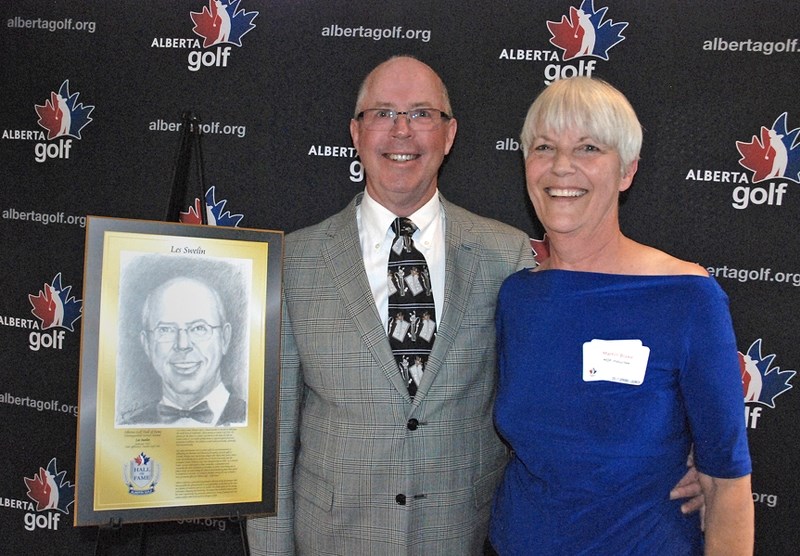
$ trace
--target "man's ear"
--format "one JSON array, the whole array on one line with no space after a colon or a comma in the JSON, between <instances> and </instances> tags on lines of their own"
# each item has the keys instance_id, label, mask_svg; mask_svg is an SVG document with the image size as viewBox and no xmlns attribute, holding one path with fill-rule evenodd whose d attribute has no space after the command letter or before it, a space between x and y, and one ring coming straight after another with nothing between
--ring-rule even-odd
<instances>
[{"instance_id":1,"label":"man's ear","mask_svg":"<svg viewBox=\"0 0 800 556\"><path fill-rule=\"evenodd\" d=\"M141 331L140 334L139 339L143 349L148 357L149 359L150 357L150 348L149 343L147 339L147 332L145 331Z\"/></svg>"},{"instance_id":2,"label":"man's ear","mask_svg":"<svg viewBox=\"0 0 800 556\"><path fill-rule=\"evenodd\" d=\"M223 355L227 353L232 335L232 329L230 323L226 322L222 328L222 351Z\"/></svg>"},{"instance_id":3,"label":"man's ear","mask_svg":"<svg viewBox=\"0 0 800 556\"><path fill-rule=\"evenodd\" d=\"M455 118L450 118L446 123L447 127L446 136L446 141L444 154L447 155L450 151L454 142L457 131L457 122Z\"/></svg>"},{"instance_id":4,"label":"man's ear","mask_svg":"<svg viewBox=\"0 0 800 556\"><path fill-rule=\"evenodd\" d=\"M360 135L359 122L355 119L351 119L349 127L351 136L352 141L357 153L359 148L359 141Z\"/></svg>"}]
</instances>

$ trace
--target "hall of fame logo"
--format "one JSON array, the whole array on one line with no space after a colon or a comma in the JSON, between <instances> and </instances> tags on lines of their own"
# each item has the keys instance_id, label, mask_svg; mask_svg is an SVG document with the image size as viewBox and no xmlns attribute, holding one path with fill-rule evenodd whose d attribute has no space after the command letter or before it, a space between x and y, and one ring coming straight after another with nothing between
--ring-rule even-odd
<instances>
[{"instance_id":1,"label":"hall of fame logo","mask_svg":"<svg viewBox=\"0 0 800 556\"><path fill-rule=\"evenodd\" d=\"M141 452L126 463L123 467L123 479L130 495L148 495L153 493L160 479L161 467L150 457L143 452Z\"/></svg>"},{"instance_id":2,"label":"hall of fame logo","mask_svg":"<svg viewBox=\"0 0 800 556\"><path fill-rule=\"evenodd\" d=\"M243 218L244 214L232 214L228 211L224 210L227 200L216 201L216 195L215 186L211 186L206 192L204 206L206 213L208 224L218 226L237 227ZM187 211L180 211L180 222L192 224L201 224L201 200L195 197L193 205L190 205Z\"/></svg>"}]
</instances>

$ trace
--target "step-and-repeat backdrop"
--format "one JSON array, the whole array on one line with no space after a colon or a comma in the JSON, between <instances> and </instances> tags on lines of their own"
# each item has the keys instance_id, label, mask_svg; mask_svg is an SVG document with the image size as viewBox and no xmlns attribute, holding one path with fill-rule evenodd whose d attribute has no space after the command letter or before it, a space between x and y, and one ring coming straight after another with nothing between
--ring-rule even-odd
<instances>
[{"instance_id":1,"label":"step-and-repeat backdrop","mask_svg":"<svg viewBox=\"0 0 800 556\"><path fill-rule=\"evenodd\" d=\"M161 220L167 209L182 112L190 110L202 118L206 187L186 200L184 220L193 222L204 204L213 224L292 231L338 212L364 185L362 168L347 132L359 82L372 67L393 54L411 53L438 70L448 85L460 131L442 171L440 185L445 197L478 213L516 225L537 239L543 235L526 197L518 135L528 104L551 81L576 75L602 76L628 95L646 130L638 176L621 209L623 230L632 237L706 266L729 294L738 339L751 450L758 554L791 554L800 543L800 447L796 441L800 410L795 371L800 365L800 249L797 238L800 209L800 38L795 1L725 2L554 0L542 2L311 0L55 1L18 0L0 5L2 48L0 131L0 252L3 264L0 273L0 446L6 455L0 479L1 552L79 554L93 550L97 528L73 528L79 357L83 296L84 228L87 215ZM153 553L180 552L190 545L194 555L236 552L240 544L238 523L222 517L122 527L103 536L117 553L137 553L142 543ZM588 25L596 37L589 54L578 54ZM213 22L228 19L223 33Z\"/></svg>"}]
</instances>

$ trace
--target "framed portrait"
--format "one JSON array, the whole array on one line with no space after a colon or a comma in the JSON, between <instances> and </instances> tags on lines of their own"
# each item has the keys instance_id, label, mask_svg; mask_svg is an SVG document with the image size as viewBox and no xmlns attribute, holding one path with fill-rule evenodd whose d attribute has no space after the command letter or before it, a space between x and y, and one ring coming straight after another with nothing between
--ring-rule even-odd
<instances>
[{"instance_id":1,"label":"framed portrait","mask_svg":"<svg viewBox=\"0 0 800 556\"><path fill-rule=\"evenodd\" d=\"M97 525L213 517L238 517L274 514L276 501L279 368L283 232L97 217L88 217L84 273L84 315L82 328L75 514L75 525Z\"/></svg>"}]
</instances>

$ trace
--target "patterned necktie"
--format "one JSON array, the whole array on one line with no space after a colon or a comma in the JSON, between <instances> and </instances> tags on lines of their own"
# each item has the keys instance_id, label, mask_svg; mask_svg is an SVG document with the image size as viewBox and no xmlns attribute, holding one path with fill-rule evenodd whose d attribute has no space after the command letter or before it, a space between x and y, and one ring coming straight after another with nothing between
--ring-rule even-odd
<instances>
[{"instance_id":1,"label":"patterned necktie","mask_svg":"<svg viewBox=\"0 0 800 556\"><path fill-rule=\"evenodd\" d=\"M166 423L173 423L182 418L189 418L206 424L211 423L213 417L213 413L209 407L207 402L205 401L188 410L183 410L159 403L157 409L159 417Z\"/></svg>"},{"instance_id":2,"label":"patterned necktie","mask_svg":"<svg viewBox=\"0 0 800 556\"><path fill-rule=\"evenodd\" d=\"M431 281L428 266L424 257L415 247L411 236L418 229L409 218L396 218L392 225L395 236L389 256L388 271L389 301L388 337L401 373L407 385L409 393L413 398L417 390L435 338L436 325L434 300L431 288Z\"/></svg>"}]
</instances>

